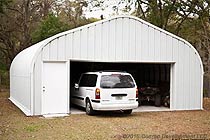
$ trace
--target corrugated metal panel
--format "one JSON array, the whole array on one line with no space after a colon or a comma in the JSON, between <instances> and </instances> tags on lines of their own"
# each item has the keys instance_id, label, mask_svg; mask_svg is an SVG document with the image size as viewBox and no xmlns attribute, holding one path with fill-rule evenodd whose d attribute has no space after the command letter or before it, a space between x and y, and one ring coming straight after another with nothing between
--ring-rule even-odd
<instances>
[{"instance_id":1,"label":"corrugated metal panel","mask_svg":"<svg viewBox=\"0 0 210 140\"><path fill-rule=\"evenodd\" d=\"M130 25L129 28L130 26L129 34L129 38L128 42L129 42L127 45L127 49L129 54L127 55L129 56L128 59L133 61L136 60L136 46L137 48L136 39L136 22L135 20L131 20L130 18L129 22L130 20L129 25Z\"/></svg>"},{"instance_id":2,"label":"corrugated metal panel","mask_svg":"<svg viewBox=\"0 0 210 140\"><path fill-rule=\"evenodd\" d=\"M179 50L180 55L179 53L180 57L180 63L179 63L181 74L180 72L181 78L179 81L182 81L178 83L182 85L180 85L182 90L181 94L182 98L182 106L180 108L186 109L187 108L186 103L188 102L187 97L187 87L189 86L187 86L189 83L185 81L188 81L189 79L188 80L186 76L188 75L188 68L186 62L186 54L187 52L185 50L186 47L184 43L182 42L180 42L180 48L179 46L180 52Z\"/></svg>"},{"instance_id":3,"label":"corrugated metal panel","mask_svg":"<svg viewBox=\"0 0 210 140\"><path fill-rule=\"evenodd\" d=\"M81 32L79 31L73 33L73 39L72 37L73 43L73 47L72 45L73 48L72 53L72 57L76 59L80 59L81 57L80 58L81 45L80 47L81 41Z\"/></svg>"},{"instance_id":4,"label":"corrugated metal panel","mask_svg":"<svg viewBox=\"0 0 210 140\"><path fill-rule=\"evenodd\" d=\"M123 43L122 41L123 37L123 25L122 18L118 18L120 19L116 19L116 23L115 27L116 27L115 33L116 31L115 38L115 46L112 48L115 48L115 59L118 61L122 61L123 57L123 47L122 49Z\"/></svg>"},{"instance_id":5,"label":"corrugated metal panel","mask_svg":"<svg viewBox=\"0 0 210 140\"><path fill-rule=\"evenodd\" d=\"M181 63L183 60L182 61L182 56L180 56L182 52L181 47L181 43L182 42L178 41L178 45L176 50L174 51L177 51L178 57L177 61L176 59L176 64L175 64L177 69L176 70L176 78L177 76L176 82L175 80L177 86L176 87L177 92L175 93L177 98L176 97L175 103L176 101L176 109L182 109L183 107L183 101L184 103L183 96L184 96L183 89L183 82L186 82L182 80L183 76L183 73Z\"/></svg>"},{"instance_id":6,"label":"corrugated metal panel","mask_svg":"<svg viewBox=\"0 0 210 140\"><path fill-rule=\"evenodd\" d=\"M201 80L201 76L198 74L201 73L200 63L198 59L195 59L195 63L196 61L195 65L198 67L195 68L196 70L194 74L195 76L195 83L196 81L195 88L195 94L193 95L195 98L195 105L197 109L199 109L201 105L200 102L201 104L201 97L202 97L200 92L201 86L200 82ZM196 56L195 54L194 56Z\"/></svg>"},{"instance_id":7,"label":"corrugated metal panel","mask_svg":"<svg viewBox=\"0 0 210 140\"><path fill-rule=\"evenodd\" d=\"M88 48L87 43L88 39L86 38L88 38L87 33L87 27L86 29L82 29L81 34L81 48L80 55L84 58L82 59L87 59L88 57L87 56Z\"/></svg>"},{"instance_id":8,"label":"corrugated metal panel","mask_svg":"<svg viewBox=\"0 0 210 140\"><path fill-rule=\"evenodd\" d=\"M155 44L154 39L155 41L154 32L154 28L148 27L148 42L149 43L145 44L146 49L147 47L148 53L147 60L151 61L155 61L156 59L153 57L155 56L154 52L155 48L155 46L154 42ZM152 40L154 41L151 41Z\"/></svg>"},{"instance_id":9,"label":"corrugated metal panel","mask_svg":"<svg viewBox=\"0 0 210 140\"><path fill-rule=\"evenodd\" d=\"M71 58L72 58L73 49L72 44L73 46L73 42L72 33L69 34L68 35L67 33L65 42L66 46L66 59Z\"/></svg>"},{"instance_id":10,"label":"corrugated metal panel","mask_svg":"<svg viewBox=\"0 0 210 140\"><path fill-rule=\"evenodd\" d=\"M42 90L42 58L44 55L42 57L42 54L39 54L35 63L36 63L34 73L34 87L35 85L34 94L34 115L40 115L41 111L41 107L42 103L41 104L42 98L41 100ZM45 59L48 60L50 59Z\"/></svg>"},{"instance_id":11,"label":"corrugated metal panel","mask_svg":"<svg viewBox=\"0 0 210 140\"><path fill-rule=\"evenodd\" d=\"M89 27L88 30L88 52L87 50L88 54L88 60L94 60L95 52L95 26L91 26L93 27Z\"/></svg>"},{"instance_id":12,"label":"corrugated metal panel","mask_svg":"<svg viewBox=\"0 0 210 140\"><path fill-rule=\"evenodd\" d=\"M116 35L116 31L115 33L116 29L116 20L113 20L109 21L109 57L110 61L114 61L115 59L116 49L114 48L113 50L113 48L115 45Z\"/></svg>"},{"instance_id":13,"label":"corrugated metal panel","mask_svg":"<svg viewBox=\"0 0 210 140\"><path fill-rule=\"evenodd\" d=\"M42 56L43 60L49 60L50 58L50 44L51 43L47 44L45 48L43 48L43 54L42 52L43 58Z\"/></svg>"},{"instance_id":14,"label":"corrugated metal panel","mask_svg":"<svg viewBox=\"0 0 210 140\"><path fill-rule=\"evenodd\" d=\"M49 56L50 60L56 61L57 59L58 61L58 40L57 39L53 40L51 43L50 41L49 47L50 45L49 52Z\"/></svg>"},{"instance_id":15,"label":"corrugated metal panel","mask_svg":"<svg viewBox=\"0 0 210 140\"><path fill-rule=\"evenodd\" d=\"M148 26L149 25L141 24L141 29L140 33L141 39L140 37L141 43L141 59L139 59L145 61L148 57L148 53L149 47L147 47L149 39L148 41L148 37L149 35L148 28L149 30Z\"/></svg>"},{"instance_id":16,"label":"corrugated metal panel","mask_svg":"<svg viewBox=\"0 0 210 140\"><path fill-rule=\"evenodd\" d=\"M166 60L167 56L166 55L168 54L165 54L167 47L167 38L166 40L167 35L165 33L161 32L160 41L160 46L161 44L160 51L161 49L160 55L161 61L164 60Z\"/></svg>"},{"instance_id":17,"label":"corrugated metal panel","mask_svg":"<svg viewBox=\"0 0 210 140\"><path fill-rule=\"evenodd\" d=\"M95 53L95 58L96 60L100 60L102 57L102 51L104 56L104 52L102 50L102 43L103 45L102 40L102 29L103 31L102 26L101 24L95 26L95 32L96 30L95 35L95 47L96 45L95 50L97 53Z\"/></svg>"},{"instance_id":18,"label":"corrugated metal panel","mask_svg":"<svg viewBox=\"0 0 210 140\"><path fill-rule=\"evenodd\" d=\"M109 59L109 53L108 55L109 49L108 43L109 41L109 37L108 32L109 34L109 28L108 24L101 24L101 28L102 26L101 30L101 49L100 52L97 52L97 50L95 55L99 53L101 59L99 60L108 61ZM95 48L96 49L98 46L100 48L99 46L96 45Z\"/></svg>"},{"instance_id":19,"label":"corrugated metal panel","mask_svg":"<svg viewBox=\"0 0 210 140\"><path fill-rule=\"evenodd\" d=\"M66 53L66 43L65 45L66 41L65 43L66 38L67 37L63 36L57 39L58 41L58 51L57 49L58 56L58 60L65 60L66 56L65 57Z\"/></svg>"},{"instance_id":20,"label":"corrugated metal panel","mask_svg":"<svg viewBox=\"0 0 210 140\"><path fill-rule=\"evenodd\" d=\"M130 50L134 48L133 43L131 46L130 41L131 37L130 36L130 29L132 28L130 22L129 22L130 20L126 18L127 19L122 19L122 34L118 35L121 37L122 35L122 37L119 42L123 42L122 43L121 45L123 45L118 47L122 50L122 52L121 56L122 60L129 60Z\"/></svg>"},{"instance_id":21,"label":"corrugated metal panel","mask_svg":"<svg viewBox=\"0 0 210 140\"><path fill-rule=\"evenodd\" d=\"M189 64L190 60L189 55L190 52L189 47L188 48L184 42L183 44L183 52L186 54L184 54L185 56L183 62L183 63L185 67L183 68L185 75L183 79L185 80L183 81L189 81L189 82L185 82L184 88L184 92L186 96L185 97L185 102L186 100L185 105L186 109L191 107L189 106L190 102L190 87L191 89L190 85L190 78L189 71L190 73Z\"/></svg>"},{"instance_id":22,"label":"corrugated metal panel","mask_svg":"<svg viewBox=\"0 0 210 140\"><path fill-rule=\"evenodd\" d=\"M143 36L141 32L142 32L142 23L136 23L136 27L135 32L136 39L135 43L136 49L136 60L142 60L142 40Z\"/></svg>"},{"instance_id":23,"label":"corrugated metal panel","mask_svg":"<svg viewBox=\"0 0 210 140\"><path fill-rule=\"evenodd\" d=\"M172 48L173 42L173 38L171 36L167 35L166 38L166 46L165 50L162 51L165 51L165 54L162 55L165 55L165 60L172 60L173 55Z\"/></svg>"},{"instance_id":24,"label":"corrugated metal panel","mask_svg":"<svg viewBox=\"0 0 210 140\"><path fill-rule=\"evenodd\" d=\"M154 44L155 42L154 47L154 59L157 61L161 61L161 57L162 47L164 46L161 46L162 38L161 37L162 35L160 31L155 31L154 34Z\"/></svg>"}]
</instances>

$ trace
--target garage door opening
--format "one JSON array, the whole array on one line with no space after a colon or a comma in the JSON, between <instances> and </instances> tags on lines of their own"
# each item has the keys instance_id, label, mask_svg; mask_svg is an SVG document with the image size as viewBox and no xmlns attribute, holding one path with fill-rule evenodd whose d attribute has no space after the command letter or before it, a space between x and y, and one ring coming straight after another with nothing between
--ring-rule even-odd
<instances>
[{"instance_id":1,"label":"garage door opening","mask_svg":"<svg viewBox=\"0 0 210 140\"><path fill-rule=\"evenodd\" d=\"M116 63L98 62L94 62L74 61L70 61L70 89L74 88L74 85L76 82L77 84L81 74L85 72L96 71L106 70L110 70L125 71L131 74L134 78L138 87L139 91L139 109L136 110L142 111L146 111L159 110L155 107L162 108L167 108L167 110L169 110L170 104L170 75L171 64L163 64L141 63ZM74 105L70 104L71 109L71 113L77 112L78 113L84 113L84 109L78 108L76 110ZM71 97L71 92L70 94L70 99Z\"/></svg>"}]
</instances>

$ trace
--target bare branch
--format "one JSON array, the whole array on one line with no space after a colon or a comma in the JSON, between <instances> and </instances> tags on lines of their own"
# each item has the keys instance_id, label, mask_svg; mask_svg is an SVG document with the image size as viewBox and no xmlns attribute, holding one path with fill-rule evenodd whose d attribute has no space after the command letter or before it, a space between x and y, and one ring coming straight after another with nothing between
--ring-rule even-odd
<instances>
[{"instance_id":1,"label":"bare branch","mask_svg":"<svg viewBox=\"0 0 210 140\"><path fill-rule=\"evenodd\" d=\"M165 25L164 24L163 29L166 29L168 24L169 18L171 14L173 11L173 9L176 3L176 0L173 0L173 1L172 5L171 5L169 10L166 16Z\"/></svg>"},{"instance_id":2,"label":"bare branch","mask_svg":"<svg viewBox=\"0 0 210 140\"><path fill-rule=\"evenodd\" d=\"M139 10L139 12L140 10L143 16L143 19L147 20L146 19L145 12L144 11L141 4L143 2L141 0L137 0L138 7L137 7Z\"/></svg>"}]
</instances>

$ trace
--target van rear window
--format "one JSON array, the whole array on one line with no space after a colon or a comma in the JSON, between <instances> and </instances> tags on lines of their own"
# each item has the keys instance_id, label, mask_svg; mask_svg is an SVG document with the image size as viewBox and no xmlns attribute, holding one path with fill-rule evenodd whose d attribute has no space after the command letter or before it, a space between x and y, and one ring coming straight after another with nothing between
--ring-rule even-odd
<instances>
[{"instance_id":1,"label":"van rear window","mask_svg":"<svg viewBox=\"0 0 210 140\"><path fill-rule=\"evenodd\" d=\"M135 86L134 82L130 75L112 74L114 75L102 75L100 85L101 88L134 88Z\"/></svg>"}]
</instances>

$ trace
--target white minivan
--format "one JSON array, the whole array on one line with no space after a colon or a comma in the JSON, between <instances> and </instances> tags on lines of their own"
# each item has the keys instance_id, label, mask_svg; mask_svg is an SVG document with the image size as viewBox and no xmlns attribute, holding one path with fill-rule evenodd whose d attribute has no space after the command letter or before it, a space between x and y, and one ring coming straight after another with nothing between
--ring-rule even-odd
<instances>
[{"instance_id":1,"label":"white minivan","mask_svg":"<svg viewBox=\"0 0 210 140\"><path fill-rule=\"evenodd\" d=\"M72 99L72 103L82 107L86 108L86 114L90 115L94 114L96 110L101 111L113 111L118 110L122 111L126 114L131 114L132 110L138 107L138 92L136 84L133 78L130 74L126 72L106 71L100 71L98 72L91 72L83 73L80 78L78 84L76 83L71 97Z\"/></svg>"}]
</instances>

